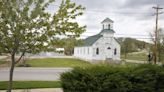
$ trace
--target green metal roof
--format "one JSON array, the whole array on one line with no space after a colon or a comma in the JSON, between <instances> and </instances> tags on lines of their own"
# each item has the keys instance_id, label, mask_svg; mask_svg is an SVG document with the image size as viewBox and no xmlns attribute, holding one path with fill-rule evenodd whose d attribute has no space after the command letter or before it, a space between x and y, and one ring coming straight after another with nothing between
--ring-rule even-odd
<instances>
[{"instance_id":1,"label":"green metal roof","mask_svg":"<svg viewBox=\"0 0 164 92\"><path fill-rule=\"evenodd\" d=\"M84 40L84 42L83 46L90 46L94 44L98 39L102 37L101 33L112 32L110 33L115 33L115 31L111 29L103 29L99 34L92 36L89 37Z\"/></svg>"},{"instance_id":2,"label":"green metal roof","mask_svg":"<svg viewBox=\"0 0 164 92\"><path fill-rule=\"evenodd\" d=\"M85 39L84 42L84 46L90 46L94 44L98 39L102 37L102 35L98 34L97 35L91 36Z\"/></svg>"},{"instance_id":3,"label":"green metal roof","mask_svg":"<svg viewBox=\"0 0 164 92\"><path fill-rule=\"evenodd\" d=\"M111 29L104 29L98 34L110 32L112 33L115 33L115 31Z\"/></svg>"}]
</instances>

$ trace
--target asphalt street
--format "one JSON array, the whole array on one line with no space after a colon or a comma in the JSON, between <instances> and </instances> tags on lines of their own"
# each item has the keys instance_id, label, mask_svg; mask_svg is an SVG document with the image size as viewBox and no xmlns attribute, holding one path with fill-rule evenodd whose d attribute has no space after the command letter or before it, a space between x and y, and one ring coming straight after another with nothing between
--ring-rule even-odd
<instances>
[{"instance_id":1,"label":"asphalt street","mask_svg":"<svg viewBox=\"0 0 164 92\"><path fill-rule=\"evenodd\" d=\"M14 81L55 81L60 79L60 74L71 70L71 68L15 68L13 78ZM8 81L9 79L9 68L0 68L0 81Z\"/></svg>"}]
</instances>

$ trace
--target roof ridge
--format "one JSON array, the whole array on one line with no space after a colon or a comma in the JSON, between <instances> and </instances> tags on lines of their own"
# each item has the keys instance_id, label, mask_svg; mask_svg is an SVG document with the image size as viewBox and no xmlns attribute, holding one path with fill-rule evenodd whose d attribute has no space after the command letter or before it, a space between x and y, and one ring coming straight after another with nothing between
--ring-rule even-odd
<instances>
[{"instance_id":1,"label":"roof ridge","mask_svg":"<svg viewBox=\"0 0 164 92\"><path fill-rule=\"evenodd\" d=\"M82 46L90 46L94 44L101 36L102 38L102 35L98 34L91 36L86 38L84 41L84 45Z\"/></svg>"},{"instance_id":2,"label":"roof ridge","mask_svg":"<svg viewBox=\"0 0 164 92\"><path fill-rule=\"evenodd\" d=\"M114 21L107 17L107 18L102 21L101 23L109 21L113 23Z\"/></svg>"}]
</instances>

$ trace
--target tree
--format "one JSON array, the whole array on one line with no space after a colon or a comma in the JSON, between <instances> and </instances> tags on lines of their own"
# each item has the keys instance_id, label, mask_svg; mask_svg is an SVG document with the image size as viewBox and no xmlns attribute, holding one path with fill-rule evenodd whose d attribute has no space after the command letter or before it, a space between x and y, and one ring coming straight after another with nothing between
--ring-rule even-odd
<instances>
[{"instance_id":1,"label":"tree","mask_svg":"<svg viewBox=\"0 0 164 92\"><path fill-rule=\"evenodd\" d=\"M154 44L155 44L155 40L157 43L157 49L155 52L154 47L151 48L153 49L151 49L153 53L153 56L156 51L157 57L157 61L160 62L161 62L163 58L162 58L164 54L164 31L161 29L160 29L156 32L158 33L157 36L157 42L156 40L153 35L153 34L150 33L151 39ZM154 55L154 57L155 57L155 56Z\"/></svg>"},{"instance_id":2,"label":"tree","mask_svg":"<svg viewBox=\"0 0 164 92\"><path fill-rule=\"evenodd\" d=\"M158 34L158 36L157 47L158 45L157 51L158 49L158 61L161 62L162 62L162 59L164 58L162 58L164 54L164 30L160 29L158 31L159 36Z\"/></svg>"},{"instance_id":3,"label":"tree","mask_svg":"<svg viewBox=\"0 0 164 92\"><path fill-rule=\"evenodd\" d=\"M65 44L64 43L65 54L68 55L73 55L74 53L74 47L77 46L82 45L83 41L82 43L82 40L78 39L80 40L78 40L74 38L66 38L68 39L63 39Z\"/></svg>"},{"instance_id":4,"label":"tree","mask_svg":"<svg viewBox=\"0 0 164 92\"><path fill-rule=\"evenodd\" d=\"M124 59L128 58L127 57L127 54L133 52L137 51L138 48L134 46L136 46L135 42L137 42L137 40L130 38L124 38L123 40L123 37L120 43L121 43L121 51L123 52L120 52L124 54Z\"/></svg>"},{"instance_id":5,"label":"tree","mask_svg":"<svg viewBox=\"0 0 164 92\"><path fill-rule=\"evenodd\" d=\"M73 55L74 53L73 54L74 50L74 47L77 46L84 44L82 43L84 42L80 39L77 40L75 37L70 37L61 39L55 38L57 39L52 42L54 47L59 48L57 47L64 48L65 52L63 52L67 55Z\"/></svg>"},{"instance_id":6,"label":"tree","mask_svg":"<svg viewBox=\"0 0 164 92\"><path fill-rule=\"evenodd\" d=\"M28 52L32 52L37 53L41 51L47 51L50 46L50 42L54 39L54 36L59 35L67 35L67 33L70 33L75 35L78 36L85 31L85 26L79 26L77 22L72 20L74 20L79 16L83 14L84 9L81 5L77 5L69 0L62 0L58 10L52 16L50 13L46 12L47 7L52 3L55 1L53 0L0 0L0 44L1 52L10 54L11 55L11 59L10 76L8 88L8 92L11 92L12 87L13 73L15 65L16 64L20 61L23 55ZM17 59L15 58L16 54L17 53L21 53L21 56Z\"/></svg>"}]
</instances>

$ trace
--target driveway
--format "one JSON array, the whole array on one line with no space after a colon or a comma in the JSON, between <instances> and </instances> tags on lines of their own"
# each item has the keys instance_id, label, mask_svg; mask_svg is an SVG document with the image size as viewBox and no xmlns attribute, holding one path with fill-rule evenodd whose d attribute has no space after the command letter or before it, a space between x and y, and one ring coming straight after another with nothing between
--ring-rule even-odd
<instances>
[{"instance_id":1,"label":"driveway","mask_svg":"<svg viewBox=\"0 0 164 92\"><path fill-rule=\"evenodd\" d=\"M55 81L60 79L60 74L71 70L71 68L15 68L13 78L14 81ZM0 81L8 81L9 79L9 68L0 68Z\"/></svg>"}]
</instances>

